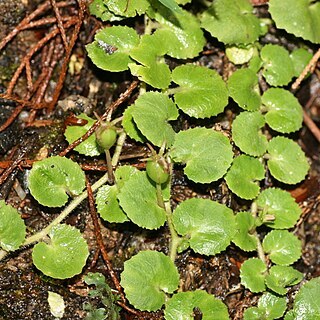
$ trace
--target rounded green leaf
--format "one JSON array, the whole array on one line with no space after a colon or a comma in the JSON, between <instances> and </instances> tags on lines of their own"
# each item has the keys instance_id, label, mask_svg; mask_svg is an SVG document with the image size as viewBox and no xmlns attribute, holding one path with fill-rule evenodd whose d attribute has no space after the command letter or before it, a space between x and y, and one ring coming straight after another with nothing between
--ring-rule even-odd
<instances>
[{"instance_id":1,"label":"rounded green leaf","mask_svg":"<svg viewBox=\"0 0 320 320\"><path fill-rule=\"evenodd\" d=\"M159 7L153 18L160 23L159 28L156 30L155 35L162 46L167 49L167 54L173 58L182 59L192 58L198 56L199 52L201 52L204 46L206 41L197 18L190 13L184 10L172 14L172 10L163 7Z\"/></svg>"},{"instance_id":2,"label":"rounded green leaf","mask_svg":"<svg viewBox=\"0 0 320 320\"><path fill-rule=\"evenodd\" d=\"M226 182L231 191L241 198L248 200L253 199L259 194L260 188L258 181L263 179L265 175L265 171L263 166L259 160L246 155L240 155L239 157L235 158L228 172L225 177Z\"/></svg>"},{"instance_id":3,"label":"rounded green leaf","mask_svg":"<svg viewBox=\"0 0 320 320\"><path fill-rule=\"evenodd\" d=\"M291 0L269 0L269 10L278 28L286 29L286 31L304 39L316 43L320 43L320 3L317 1L303 0L299 0L295 1L293 6Z\"/></svg>"},{"instance_id":4,"label":"rounded green leaf","mask_svg":"<svg viewBox=\"0 0 320 320\"><path fill-rule=\"evenodd\" d=\"M179 275L176 267L169 257L160 252L152 251L142 251L124 263L124 270L121 275L121 284L128 300L134 307L140 310L155 311L161 308L165 302L166 298L166 293L173 293L178 288L179 282Z\"/></svg>"},{"instance_id":5,"label":"rounded green leaf","mask_svg":"<svg viewBox=\"0 0 320 320\"><path fill-rule=\"evenodd\" d=\"M211 33L212 35L225 44L247 44L252 43L257 40L260 34L260 23L258 18L253 13L253 8L248 0L215 0L209 9L203 13L201 17L202 27Z\"/></svg>"},{"instance_id":6,"label":"rounded green leaf","mask_svg":"<svg viewBox=\"0 0 320 320\"><path fill-rule=\"evenodd\" d=\"M196 290L197 291L180 292L176 294L170 299L166 303L164 315L166 320L175 320L179 319L184 320L194 319L192 316L194 308L198 308L202 315L202 319L207 320L229 320L228 310L225 304L221 301L217 299L212 295L204 291Z\"/></svg>"},{"instance_id":7,"label":"rounded green leaf","mask_svg":"<svg viewBox=\"0 0 320 320\"><path fill-rule=\"evenodd\" d=\"M128 69L128 64L133 61L129 56L130 50L139 44L139 37L135 30L132 28L124 26L113 26L111 27L107 27L98 32L95 36L95 41L92 43L86 46L87 51L89 56L95 65L100 68L104 70L116 72L123 71Z\"/></svg>"},{"instance_id":8,"label":"rounded green leaf","mask_svg":"<svg viewBox=\"0 0 320 320\"><path fill-rule=\"evenodd\" d=\"M94 0L89 4L89 8L90 14L95 16L103 21L108 21L108 20L112 21L114 17L115 16L111 13L106 5L103 0Z\"/></svg>"},{"instance_id":9,"label":"rounded green leaf","mask_svg":"<svg viewBox=\"0 0 320 320\"><path fill-rule=\"evenodd\" d=\"M300 258L302 253L302 248L301 241L294 235L286 230L273 230L267 234L263 241L263 248L265 252L269 254L269 258L273 263L286 266L292 264Z\"/></svg>"},{"instance_id":10,"label":"rounded green leaf","mask_svg":"<svg viewBox=\"0 0 320 320\"><path fill-rule=\"evenodd\" d=\"M188 178L196 182L205 183L209 183L217 180L224 175L231 164L233 156L232 148L228 138L219 132L204 128L195 128L184 131L180 131L176 136L175 142L171 149L170 155L175 162L182 162L186 164L184 171Z\"/></svg>"},{"instance_id":11,"label":"rounded green leaf","mask_svg":"<svg viewBox=\"0 0 320 320\"><path fill-rule=\"evenodd\" d=\"M245 69L240 69L236 71L232 74L228 80L228 86L229 94L238 105L242 108L249 111L254 111L259 109L261 104L261 98L259 93L258 78L257 74L251 70L247 68Z\"/></svg>"},{"instance_id":12,"label":"rounded green leaf","mask_svg":"<svg viewBox=\"0 0 320 320\"><path fill-rule=\"evenodd\" d=\"M181 203L175 210L173 214L173 222L177 233L187 238L190 246L195 252L206 255L214 255L226 249L226 247L230 244L235 232L235 219L232 210L216 202L207 199L193 198Z\"/></svg>"},{"instance_id":13,"label":"rounded green leaf","mask_svg":"<svg viewBox=\"0 0 320 320\"><path fill-rule=\"evenodd\" d=\"M138 172L133 175L125 182L118 195L119 202L122 208L131 221L141 227L149 229L156 229L162 226L166 220L166 213L164 209L158 205L156 192L156 188L148 178L146 172Z\"/></svg>"},{"instance_id":14,"label":"rounded green leaf","mask_svg":"<svg viewBox=\"0 0 320 320\"><path fill-rule=\"evenodd\" d=\"M291 319L297 320L301 319L306 320L316 320L320 319L320 277L312 279L301 286L301 287L295 298L293 310L294 315Z\"/></svg>"},{"instance_id":15,"label":"rounded green leaf","mask_svg":"<svg viewBox=\"0 0 320 320\"><path fill-rule=\"evenodd\" d=\"M287 138L278 136L269 141L268 147L267 151L269 156L268 165L269 170L273 177L282 182L288 184L295 184L300 182L304 179L307 174L309 169L309 165L307 160L304 154L299 145L295 142Z\"/></svg>"},{"instance_id":16,"label":"rounded green leaf","mask_svg":"<svg viewBox=\"0 0 320 320\"><path fill-rule=\"evenodd\" d=\"M216 71L204 67L188 64L175 68L172 73L172 80L180 86L177 88L173 89L175 102L182 111L192 117L199 118L205 118L215 116L223 111L228 102L228 94L225 83Z\"/></svg>"},{"instance_id":17,"label":"rounded green leaf","mask_svg":"<svg viewBox=\"0 0 320 320\"><path fill-rule=\"evenodd\" d=\"M76 140L84 135L96 121L93 119L87 116L87 115L83 113L76 117L86 120L87 122L88 123L83 126L68 126L66 129L64 134L69 144L73 143ZM103 150L99 147L98 143L97 143L95 135L91 135L90 137L81 143L76 147L73 149L76 151L87 156L91 156L92 157L97 156L101 154Z\"/></svg>"},{"instance_id":18,"label":"rounded green leaf","mask_svg":"<svg viewBox=\"0 0 320 320\"><path fill-rule=\"evenodd\" d=\"M157 92L148 92L140 96L135 102L135 107L131 110L133 119L139 129L145 137L155 145L161 147L165 142L166 146L171 146L175 137L175 133L168 121L177 119L178 115L178 111L172 100L165 95Z\"/></svg>"},{"instance_id":19,"label":"rounded green leaf","mask_svg":"<svg viewBox=\"0 0 320 320\"><path fill-rule=\"evenodd\" d=\"M36 244L33 250L32 256L34 265L46 275L54 278L61 279L70 278L77 274L79 274L84 266L89 255L88 247L79 230L71 226L64 224L60 224L51 228L48 235L50 240Z\"/></svg>"},{"instance_id":20,"label":"rounded green leaf","mask_svg":"<svg viewBox=\"0 0 320 320\"><path fill-rule=\"evenodd\" d=\"M268 292L265 292L260 298L258 303L258 307L255 307L247 309L244 314L244 320L259 320L263 319L268 320L278 319L278 318L282 317L287 307L286 299L283 297L279 297Z\"/></svg>"},{"instance_id":21,"label":"rounded green leaf","mask_svg":"<svg viewBox=\"0 0 320 320\"><path fill-rule=\"evenodd\" d=\"M262 218L267 226L276 229L288 229L294 226L298 220L301 214L301 210L298 204L296 203L294 198L287 192L283 190L274 188L269 188L261 192L256 201L258 207L262 212ZM269 215L269 220L264 218Z\"/></svg>"},{"instance_id":22,"label":"rounded green leaf","mask_svg":"<svg viewBox=\"0 0 320 320\"><path fill-rule=\"evenodd\" d=\"M10 205L7 205L4 200L0 200L0 245L4 250L9 251L13 251L17 249L21 246L25 239L26 233L26 227L23 220L20 215L18 211Z\"/></svg>"},{"instance_id":23,"label":"rounded green leaf","mask_svg":"<svg viewBox=\"0 0 320 320\"><path fill-rule=\"evenodd\" d=\"M289 53L286 49L281 46L277 45L268 44L262 48L260 55L263 62L263 75L267 82L272 86L282 86L287 85L295 74L293 64L290 58Z\"/></svg>"},{"instance_id":24,"label":"rounded green leaf","mask_svg":"<svg viewBox=\"0 0 320 320\"><path fill-rule=\"evenodd\" d=\"M62 206L68 201L68 195L73 196L79 195L85 187L85 177L84 173L78 164L64 157L54 156L34 163L32 168L28 177L28 186L33 197L42 205L50 207L57 207Z\"/></svg>"},{"instance_id":25,"label":"rounded green leaf","mask_svg":"<svg viewBox=\"0 0 320 320\"><path fill-rule=\"evenodd\" d=\"M302 72L306 66L310 61L311 60L313 55L307 50L303 48L301 48L294 50L290 55L290 57L293 63L295 72L295 76L298 77Z\"/></svg>"},{"instance_id":26,"label":"rounded green leaf","mask_svg":"<svg viewBox=\"0 0 320 320\"><path fill-rule=\"evenodd\" d=\"M130 106L126 108L125 112L123 114L123 118L122 125L125 131L131 139L133 139L136 141L141 142L145 142L146 139L141 132L137 127L137 126L133 120L132 113L135 107L135 105L130 105Z\"/></svg>"},{"instance_id":27,"label":"rounded green leaf","mask_svg":"<svg viewBox=\"0 0 320 320\"><path fill-rule=\"evenodd\" d=\"M268 288L272 290L276 293L280 295L284 295L288 292L287 291L286 287L295 285L301 281L304 275L300 272L291 267L285 266L281 266L275 265L270 268L269 273L265 278L265 282Z\"/></svg>"},{"instance_id":28,"label":"rounded green leaf","mask_svg":"<svg viewBox=\"0 0 320 320\"><path fill-rule=\"evenodd\" d=\"M232 63L237 64L243 64L249 62L251 58L252 58L255 51L254 47L250 46L241 48L243 47L231 46L233 47L227 47L225 52L228 58Z\"/></svg>"},{"instance_id":29,"label":"rounded green leaf","mask_svg":"<svg viewBox=\"0 0 320 320\"><path fill-rule=\"evenodd\" d=\"M267 270L266 266L263 262L263 261L257 258L253 258L246 260L242 265L240 270L241 284L253 292L261 292L265 291L265 274Z\"/></svg>"},{"instance_id":30,"label":"rounded green leaf","mask_svg":"<svg viewBox=\"0 0 320 320\"><path fill-rule=\"evenodd\" d=\"M288 91L283 89L277 88L271 88L264 93L262 97L262 104L266 107L267 111L265 119L268 124L273 130L283 133L289 133L297 131L301 128L303 119L303 115L302 108L297 99Z\"/></svg>"},{"instance_id":31,"label":"rounded green leaf","mask_svg":"<svg viewBox=\"0 0 320 320\"><path fill-rule=\"evenodd\" d=\"M149 1L147 0L136 0L132 1L124 0L108 0L106 1L105 1L110 11L111 11L116 15L128 17L133 17L137 15L140 15L146 12L146 11L150 5Z\"/></svg>"},{"instance_id":32,"label":"rounded green leaf","mask_svg":"<svg viewBox=\"0 0 320 320\"><path fill-rule=\"evenodd\" d=\"M262 134L260 129L265 125L265 121L263 117L260 112L241 112L236 118L233 122L232 127L232 137L235 143L240 149L242 151L252 156L259 156L263 155L266 151L268 144L267 138Z\"/></svg>"},{"instance_id":33,"label":"rounded green leaf","mask_svg":"<svg viewBox=\"0 0 320 320\"><path fill-rule=\"evenodd\" d=\"M257 250L257 241L256 237L252 234L252 230L255 230L255 220L251 213L249 212L240 212L236 215L235 219L236 223L236 232L232 240L232 242L245 251L253 251Z\"/></svg>"}]
</instances>

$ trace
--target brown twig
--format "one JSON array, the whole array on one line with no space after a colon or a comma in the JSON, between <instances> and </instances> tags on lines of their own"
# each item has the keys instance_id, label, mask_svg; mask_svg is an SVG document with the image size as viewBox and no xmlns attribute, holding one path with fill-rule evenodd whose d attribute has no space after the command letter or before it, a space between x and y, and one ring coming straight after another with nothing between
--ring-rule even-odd
<instances>
[{"instance_id":1,"label":"brown twig","mask_svg":"<svg viewBox=\"0 0 320 320\"><path fill-rule=\"evenodd\" d=\"M9 117L0 127L0 132L4 131L6 128L10 126L15 119L20 113L23 109L25 105L23 103L18 105Z\"/></svg>"},{"instance_id":2,"label":"brown twig","mask_svg":"<svg viewBox=\"0 0 320 320\"><path fill-rule=\"evenodd\" d=\"M120 96L116 101L112 103L106 112L101 116L101 120L105 120L109 113L110 113L109 110L113 110L113 111L127 99L135 88L136 88L139 82L137 81L133 81L125 92L122 94ZM81 143L90 137L100 125L102 121L96 121L89 129L85 134L76 140L72 143L64 150L60 153L60 156L64 156L69 152L72 150Z\"/></svg>"},{"instance_id":3,"label":"brown twig","mask_svg":"<svg viewBox=\"0 0 320 320\"><path fill-rule=\"evenodd\" d=\"M90 212L94 227L95 234L97 243L100 249L102 257L107 267L112 280L121 297L121 299L125 304L126 300L122 291L122 288L112 267L112 265L110 261L104 244L103 241L100 227L96 211L95 202L90 183L87 178L86 182L86 186L88 194L88 199Z\"/></svg>"},{"instance_id":4,"label":"brown twig","mask_svg":"<svg viewBox=\"0 0 320 320\"><path fill-rule=\"evenodd\" d=\"M55 0L50 0L51 4L55 14L57 20L57 24L60 31L61 37L66 51L68 50L68 46L66 34L63 24L61 15L60 14L59 9Z\"/></svg>"},{"instance_id":5,"label":"brown twig","mask_svg":"<svg viewBox=\"0 0 320 320\"><path fill-rule=\"evenodd\" d=\"M291 88L292 90L296 90L300 85L301 83L308 73L309 72L315 67L317 61L319 60L320 56L320 47L317 52L314 55L308 64L304 69L299 76L292 85Z\"/></svg>"},{"instance_id":6,"label":"brown twig","mask_svg":"<svg viewBox=\"0 0 320 320\"><path fill-rule=\"evenodd\" d=\"M320 144L320 130L311 118L304 109L303 111L303 118L304 122L313 135L317 140Z\"/></svg>"}]
</instances>

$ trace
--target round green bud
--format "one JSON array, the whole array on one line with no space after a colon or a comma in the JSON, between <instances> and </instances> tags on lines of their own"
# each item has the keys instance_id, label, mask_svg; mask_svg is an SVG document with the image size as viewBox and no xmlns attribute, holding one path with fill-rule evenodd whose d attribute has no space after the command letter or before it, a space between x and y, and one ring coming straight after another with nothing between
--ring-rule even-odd
<instances>
[{"instance_id":1,"label":"round green bud","mask_svg":"<svg viewBox=\"0 0 320 320\"><path fill-rule=\"evenodd\" d=\"M162 184L166 182L167 181L169 177L169 173L168 172L164 167L164 166L159 163L159 162L155 160L150 160L152 161L148 161L146 167L146 171L148 175L150 178L151 179L158 184Z\"/></svg>"},{"instance_id":2,"label":"round green bud","mask_svg":"<svg viewBox=\"0 0 320 320\"><path fill-rule=\"evenodd\" d=\"M117 133L115 128L106 125L102 125L96 130L95 134L96 136L96 140L99 146L104 150L109 150L115 143L117 139Z\"/></svg>"}]
</instances>

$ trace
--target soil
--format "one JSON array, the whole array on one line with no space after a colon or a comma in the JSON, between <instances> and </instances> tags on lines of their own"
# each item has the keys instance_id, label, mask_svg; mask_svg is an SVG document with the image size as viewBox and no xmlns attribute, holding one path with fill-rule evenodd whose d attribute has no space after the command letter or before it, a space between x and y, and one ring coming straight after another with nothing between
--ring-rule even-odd
<instances>
[{"instance_id":1,"label":"soil","mask_svg":"<svg viewBox=\"0 0 320 320\"><path fill-rule=\"evenodd\" d=\"M31 160L43 158L49 155L57 155L68 146L63 134L66 125L73 119L69 117L81 112L103 114L107 106L124 92L133 80L129 73L124 72L116 74L102 71L96 68L86 56L85 45L92 41L95 30L101 26L100 22L86 15L73 51L73 65L79 67L73 72L67 72L59 98L53 109L45 108L34 109L32 105L27 105L10 125L0 133L0 197L19 210L30 233L40 230L59 214L59 209L49 209L38 204L29 193L26 182ZM24 248L11 254L0 263L0 320L15 319L54 319L47 301L48 291L56 292L63 296L66 306L63 319L84 319L83 303L89 302L100 308L100 301L89 297L89 288L82 279L88 271L104 273L110 286L114 287L110 274L101 256L95 257L98 247L87 200L83 202L67 219L66 223L81 229L89 245L90 256L82 274L67 280L55 280L45 276L32 265L31 248ZM242 319L244 310L257 304L259 296L250 292L240 285L239 269L242 263L253 255L242 251L234 245L230 245L227 250L217 256L205 257L188 250L178 255L176 263L181 277L181 289L186 290L203 289L225 302L228 307L230 318L234 320ZM312 168L305 182L293 187L281 185L295 196L304 213L294 231L303 242L303 257L293 266L304 274L305 280L320 276L320 214L319 209L320 191L319 144L305 125L293 138L297 140L308 157ZM166 226L156 231L145 231L130 223L118 225L100 221L103 239L114 271L118 277L123 269L123 262L142 249L151 249L168 253L169 232ZM40 27L22 31L0 51L0 93L5 93L16 69L32 47L53 27L51 23ZM229 193L225 184L221 181L200 187L183 176L181 167L176 167L174 173L172 203L173 207L183 200L192 197L208 198L226 204L236 211L247 208L249 204ZM0 0L0 39L11 32L22 19L41 5L44 1ZM210 39L204 52L199 59L201 64L216 69L225 79L236 68L224 57L223 46L214 39ZM308 106L307 112L317 124L320 119L319 74L314 73L305 80L296 95L304 107L312 97L313 103ZM104 174L100 169L106 162L102 156L94 159L82 156L72 150L68 156L86 167L86 175L92 183ZM141 167L141 159L146 157L148 150L142 145L128 139L122 153L121 164L129 164ZM51 104L62 66L62 56L57 62L41 102ZM223 117L216 118L216 128L230 134L230 122L236 115L237 109L230 100ZM0 127L6 122L19 105L14 99L0 99ZM297 45L282 31L271 30L262 41L282 44L289 48ZM198 124L212 126L211 120L202 121L181 116L175 124L176 129L187 128ZM35 101L27 95L27 81L23 73L14 87L14 96ZM121 319L163 319L162 312L135 315L123 309L121 313ZM45 55L39 52L32 59L32 76L36 80L41 73L41 62ZM125 107L133 102L137 95L136 91L117 109L117 114L121 114ZM61 10L64 14L74 14L79 8L74 3ZM292 300L300 286L294 286L288 293L288 300ZM267 17L266 6L258 6L259 14ZM54 17L52 7L42 15L48 17ZM266 184L280 186L267 176ZM138 30L142 28L142 20L135 23ZM194 317L201 320L201 314ZM178 61L168 61L173 65Z\"/></svg>"}]
</instances>

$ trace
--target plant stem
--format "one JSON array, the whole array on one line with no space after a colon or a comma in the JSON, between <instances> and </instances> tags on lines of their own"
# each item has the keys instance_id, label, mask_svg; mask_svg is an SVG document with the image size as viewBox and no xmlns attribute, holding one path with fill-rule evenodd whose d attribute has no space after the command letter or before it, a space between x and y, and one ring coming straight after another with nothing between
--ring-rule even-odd
<instances>
[{"instance_id":1,"label":"plant stem","mask_svg":"<svg viewBox=\"0 0 320 320\"><path fill-rule=\"evenodd\" d=\"M120 156L122 150L126 137L127 136L125 132L121 132L123 133L120 133L118 138L116 147L114 153L113 157L112 158L111 164L113 167L117 166Z\"/></svg>"},{"instance_id":2,"label":"plant stem","mask_svg":"<svg viewBox=\"0 0 320 320\"><path fill-rule=\"evenodd\" d=\"M255 237L257 241L257 249L258 257L263 261L266 266L267 266L267 263L264 252L261 242L258 235L256 231L253 234Z\"/></svg>"},{"instance_id":3,"label":"plant stem","mask_svg":"<svg viewBox=\"0 0 320 320\"><path fill-rule=\"evenodd\" d=\"M106 160L107 165L108 179L109 184L112 185L114 182L114 177L113 170L112 161L109 149L107 150L105 150Z\"/></svg>"}]
</instances>

